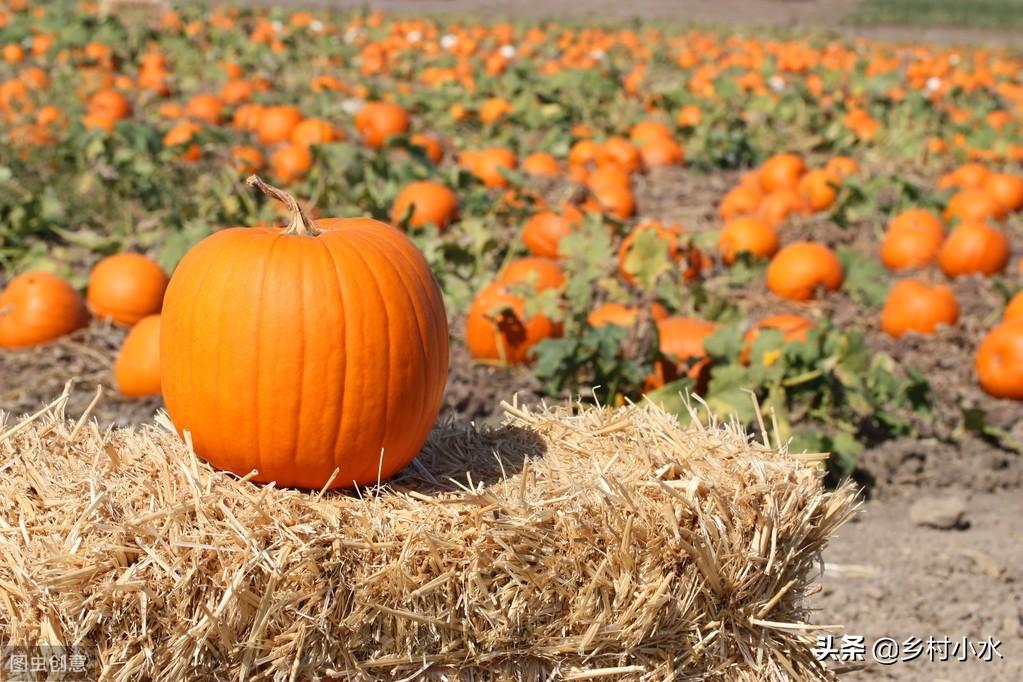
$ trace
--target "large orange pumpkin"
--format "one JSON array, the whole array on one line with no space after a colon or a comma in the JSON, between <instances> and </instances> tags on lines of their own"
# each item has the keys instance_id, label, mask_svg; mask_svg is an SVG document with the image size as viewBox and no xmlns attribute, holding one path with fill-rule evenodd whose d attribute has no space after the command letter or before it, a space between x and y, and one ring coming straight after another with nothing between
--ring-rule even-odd
<instances>
[{"instance_id":1,"label":"large orange pumpkin","mask_svg":"<svg viewBox=\"0 0 1023 682\"><path fill-rule=\"evenodd\" d=\"M107 318L123 325L133 325L145 316L160 312L168 279L162 268L154 261L140 254L125 252L104 258L93 268L88 282L87 299L90 310L100 318Z\"/></svg>"},{"instance_id":2,"label":"large orange pumpkin","mask_svg":"<svg viewBox=\"0 0 1023 682\"><path fill-rule=\"evenodd\" d=\"M1001 323L992 329L979 345L975 358L975 367L981 387L991 395L1000 398L1023 400L1023 321L1015 320Z\"/></svg>"},{"instance_id":3,"label":"large orange pumpkin","mask_svg":"<svg viewBox=\"0 0 1023 682\"><path fill-rule=\"evenodd\" d=\"M979 188L970 188L959 191L950 198L944 212L945 220L956 218L961 222L981 222L991 218L999 219L1005 216L1007 210L994 196Z\"/></svg>"},{"instance_id":4,"label":"large orange pumpkin","mask_svg":"<svg viewBox=\"0 0 1023 682\"><path fill-rule=\"evenodd\" d=\"M168 287L161 324L161 374L166 407L177 429L190 432L196 451L215 466L243 475L258 469L255 480L305 488L337 488L374 483L398 472L417 455L440 411L448 364L448 328L442 296L425 260L405 234L386 224L367 218L309 220L293 197L252 177L249 182L287 205L293 217L287 228L228 228L206 237L183 257Z\"/></svg>"},{"instance_id":5,"label":"large orange pumpkin","mask_svg":"<svg viewBox=\"0 0 1023 682\"><path fill-rule=\"evenodd\" d=\"M749 217L739 217L725 224L719 235L718 248L722 255L723 262L730 265L740 253L747 252L758 258L767 258L773 256L779 248L779 238L775 229L759 220Z\"/></svg>"},{"instance_id":6,"label":"large orange pumpkin","mask_svg":"<svg viewBox=\"0 0 1023 682\"><path fill-rule=\"evenodd\" d=\"M119 391L128 397L141 397L159 394L161 385L160 378L160 314L145 317L133 327L125 339L115 361L114 372L115 381Z\"/></svg>"},{"instance_id":7,"label":"large orange pumpkin","mask_svg":"<svg viewBox=\"0 0 1023 682\"><path fill-rule=\"evenodd\" d=\"M257 131L259 142L265 145L274 144L288 140L296 126L303 120L303 114L297 107L290 105L280 105L256 109L252 109L247 118L241 123L254 126Z\"/></svg>"},{"instance_id":8,"label":"large orange pumpkin","mask_svg":"<svg viewBox=\"0 0 1023 682\"><path fill-rule=\"evenodd\" d=\"M952 277L976 273L988 275L1001 271L1007 264L1010 256L1008 240L1003 232L985 223L969 222L957 226L945 241L939 253L938 262L945 274Z\"/></svg>"},{"instance_id":9,"label":"large orange pumpkin","mask_svg":"<svg viewBox=\"0 0 1023 682\"><path fill-rule=\"evenodd\" d=\"M431 224L443 229L448 226L458 213L459 205L457 197L451 189L440 183L429 181L418 181L406 185L397 196L391 210L391 220L396 225L412 208L408 223L411 227L418 228Z\"/></svg>"},{"instance_id":10,"label":"large orange pumpkin","mask_svg":"<svg viewBox=\"0 0 1023 682\"><path fill-rule=\"evenodd\" d=\"M796 242L785 247L775 255L768 267L766 275L768 288L777 295L783 298L800 301L812 298L817 289L836 290L843 284L844 272L840 261L832 250L821 244L810 242Z\"/></svg>"},{"instance_id":11,"label":"large orange pumpkin","mask_svg":"<svg viewBox=\"0 0 1023 682\"><path fill-rule=\"evenodd\" d=\"M939 324L954 325L958 318L958 304L952 289L946 285L938 285L930 286L916 279L903 279L891 288L881 313L881 327L884 332L895 338L899 338L909 332L924 334L934 334Z\"/></svg>"},{"instance_id":12,"label":"large orange pumpkin","mask_svg":"<svg viewBox=\"0 0 1023 682\"><path fill-rule=\"evenodd\" d=\"M88 324L89 315L81 296L72 287L59 277L43 271L29 271L13 278L0 293L0 347L7 348L32 346L54 340Z\"/></svg>"}]
</instances>

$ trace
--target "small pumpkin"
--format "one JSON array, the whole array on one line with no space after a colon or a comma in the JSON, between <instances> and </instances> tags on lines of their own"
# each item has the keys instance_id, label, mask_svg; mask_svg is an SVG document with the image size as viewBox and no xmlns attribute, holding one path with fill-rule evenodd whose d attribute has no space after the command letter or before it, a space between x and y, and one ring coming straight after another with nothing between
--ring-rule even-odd
<instances>
[{"instance_id":1,"label":"small pumpkin","mask_svg":"<svg viewBox=\"0 0 1023 682\"><path fill-rule=\"evenodd\" d=\"M290 184L303 178L308 173L312 166L313 160L312 154L308 147L304 145L290 143L281 146L274 151L270 161L275 176L284 184Z\"/></svg>"},{"instance_id":2,"label":"small pumpkin","mask_svg":"<svg viewBox=\"0 0 1023 682\"><path fill-rule=\"evenodd\" d=\"M977 222L969 222L958 225L944 242L938 256L938 262L944 273L950 277L956 277L971 274L991 275L1000 271L1007 265L1010 256L1008 240L1003 232L985 223Z\"/></svg>"},{"instance_id":3,"label":"small pumpkin","mask_svg":"<svg viewBox=\"0 0 1023 682\"><path fill-rule=\"evenodd\" d=\"M392 223L396 225L411 211L408 223L412 228L421 228L431 224L441 229L446 228L457 216L459 209L459 202L454 192L445 185L430 181L418 181L406 185L399 193L394 202L391 212Z\"/></svg>"},{"instance_id":4,"label":"small pumpkin","mask_svg":"<svg viewBox=\"0 0 1023 682\"><path fill-rule=\"evenodd\" d=\"M812 212L818 212L826 210L834 204L837 196L836 186L840 183L839 178L831 174L826 169L817 169L806 172L800 179L798 183L798 190L802 196L806 207Z\"/></svg>"},{"instance_id":5,"label":"small pumpkin","mask_svg":"<svg viewBox=\"0 0 1023 682\"><path fill-rule=\"evenodd\" d=\"M777 227L784 223L790 216L802 213L807 209L807 205L802 195L795 188L781 187L780 188L764 196L757 207L756 216L769 226Z\"/></svg>"},{"instance_id":6,"label":"small pumpkin","mask_svg":"<svg viewBox=\"0 0 1023 682\"><path fill-rule=\"evenodd\" d=\"M496 147L477 151L464 152L461 157L462 163L488 187L506 188L509 184L500 169L514 170L517 166L517 158L514 152L510 149L502 147Z\"/></svg>"},{"instance_id":7,"label":"small pumpkin","mask_svg":"<svg viewBox=\"0 0 1023 682\"><path fill-rule=\"evenodd\" d=\"M719 214L723 220L728 221L741 216L754 215L759 208L763 195L758 185L754 186L748 185L741 185L733 188L725 195L719 205Z\"/></svg>"},{"instance_id":8,"label":"small pumpkin","mask_svg":"<svg viewBox=\"0 0 1023 682\"><path fill-rule=\"evenodd\" d=\"M776 295L789 300L802 301L811 299L819 288L832 291L840 288L844 280L844 271L840 261L833 251L826 246L818 243L802 241L790 244L779 251L770 262L766 275L768 288Z\"/></svg>"},{"instance_id":9,"label":"small pumpkin","mask_svg":"<svg viewBox=\"0 0 1023 682\"><path fill-rule=\"evenodd\" d=\"M958 192L949 199L944 214L946 220L958 219L961 223L974 222L981 222L991 219L1000 219L1005 216L1006 210L996 198L981 188L968 188Z\"/></svg>"},{"instance_id":10,"label":"small pumpkin","mask_svg":"<svg viewBox=\"0 0 1023 682\"><path fill-rule=\"evenodd\" d=\"M749 355L753 344L759 336L762 330L770 329L780 331L783 335L783 342L799 342L806 341L808 332L816 326L812 321L799 315L789 314L776 314L762 319L751 327L744 336L744 343L739 356L740 363L749 364Z\"/></svg>"},{"instance_id":11,"label":"small pumpkin","mask_svg":"<svg viewBox=\"0 0 1023 682\"><path fill-rule=\"evenodd\" d=\"M1010 212L1019 211L1023 206L1023 177L1004 173L992 173L985 178L982 189L995 199L1005 211Z\"/></svg>"},{"instance_id":12,"label":"small pumpkin","mask_svg":"<svg viewBox=\"0 0 1023 682\"><path fill-rule=\"evenodd\" d=\"M561 324L542 314L526 318L524 297L510 293L507 282L494 282L482 290L472 302L466 320L465 338L469 352L474 358L509 365L521 364L530 360L533 347L542 340L561 336Z\"/></svg>"},{"instance_id":13,"label":"small pumpkin","mask_svg":"<svg viewBox=\"0 0 1023 682\"><path fill-rule=\"evenodd\" d=\"M308 147L314 145L325 144L343 139L344 135L328 121L318 118L306 118L299 123L291 130L290 139L292 144Z\"/></svg>"},{"instance_id":14,"label":"small pumpkin","mask_svg":"<svg viewBox=\"0 0 1023 682\"><path fill-rule=\"evenodd\" d=\"M544 211L536 214L528 220L523 229L522 240L531 253L536 256L551 258L561 257L558 246L562 238L571 233L578 221L574 221L563 215L550 211Z\"/></svg>"},{"instance_id":15,"label":"small pumpkin","mask_svg":"<svg viewBox=\"0 0 1023 682\"><path fill-rule=\"evenodd\" d=\"M766 160L760 169L759 175L762 189L766 193L771 193L780 189L795 189L801 177L806 171L806 166L801 157L791 153L778 153Z\"/></svg>"},{"instance_id":16,"label":"small pumpkin","mask_svg":"<svg viewBox=\"0 0 1023 682\"><path fill-rule=\"evenodd\" d=\"M118 390L123 394L130 397L142 397L160 394L160 314L143 317L130 331L122 344L114 365L114 377Z\"/></svg>"},{"instance_id":17,"label":"small pumpkin","mask_svg":"<svg viewBox=\"0 0 1023 682\"><path fill-rule=\"evenodd\" d=\"M367 146L374 148L382 146L389 137L407 132L410 126L410 120L408 112L398 104L390 102L375 101L364 104L357 112L354 119L355 125Z\"/></svg>"},{"instance_id":18,"label":"small pumpkin","mask_svg":"<svg viewBox=\"0 0 1023 682\"><path fill-rule=\"evenodd\" d=\"M258 108L246 109L247 114L246 118L240 122L243 126L254 125L257 132L259 142L264 145L269 145L287 141L295 128L304 118L302 112L297 107L290 105L280 105ZM235 121L238 126L238 119L236 114Z\"/></svg>"},{"instance_id":19,"label":"small pumpkin","mask_svg":"<svg viewBox=\"0 0 1023 682\"><path fill-rule=\"evenodd\" d=\"M161 380L166 409L179 432L190 432L196 452L215 466L244 476L256 468L255 481L308 489L337 488L376 483L397 473L417 455L440 412L448 365L448 328L441 292L423 256L402 232L377 220L327 218L312 222L292 196L253 177L247 182L287 205L292 217L287 228L227 228L214 233L187 252L170 280L161 321Z\"/></svg>"},{"instance_id":20,"label":"small pumpkin","mask_svg":"<svg viewBox=\"0 0 1023 682\"><path fill-rule=\"evenodd\" d=\"M1000 323L985 336L978 347L975 357L975 367L980 385L988 393L994 397L1017 400L1023 400L1023 321L1013 320Z\"/></svg>"},{"instance_id":21,"label":"small pumpkin","mask_svg":"<svg viewBox=\"0 0 1023 682\"><path fill-rule=\"evenodd\" d=\"M732 264L740 253L747 252L758 258L770 258L778 251L780 242L777 232L774 228L755 218L749 217L739 217L728 222L722 229L719 236L718 247L726 264Z\"/></svg>"},{"instance_id":22,"label":"small pumpkin","mask_svg":"<svg viewBox=\"0 0 1023 682\"><path fill-rule=\"evenodd\" d=\"M1017 293L1009 300L1003 313L1003 321L1023 320L1023 290Z\"/></svg>"},{"instance_id":23,"label":"small pumpkin","mask_svg":"<svg viewBox=\"0 0 1023 682\"><path fill-rule=\"evenodd\" d=\"M708 377L710 364L710 360L703 344L704 340L718 328L719 324L701 319L681 316L669 316L656 321L661 358L655 362L654 371L645 381L645 390L652 390L687 376L697 381L697 392L701 391Z\"/></svg>"},{"instance_id":24,"label":"small pumpkin","mask_svg":"<svg viewBox=\"0 0 1023 682\"><path fill-rule=\"evenodd\" d=\"M163 139L163 145L166 147L183 147L183 151L180 154L179 158L184 161L191 162L197 161L201 156L201 149L198 144L190 144L197 133L201 132L201 127L196 123L189 121L183 121L174 125L165 135Z\"/></svg>"},{"instance_id":25,"label":"small pumpkin","mask_svg":"<svg viewBox=\"0 0 1023 682\"><path fill-rule=\"evenodd\" d=\"M87 289L87 301L90 310L100 319L110 319L121 325L131 326L146 316L160 312L166 288L169 280L162 268L154 261L139 253L126 252L103 258L91 271Z\"/></svg>"},{"instance_id":26,"label":"small pumpkin","mask_svg":"<svg viewBox=\"0 0 1023 682\"><path fill-rule=\"evenodd\" d=\"M7 348L27 347L49 342L72 332L88 324L89 315L81 295L61 278L43 271L30 271L12 278L0 293L0 347Z\"/></svg>"},{"instance_id":27,"label":"small pumpkin","mask_svg":"<svg viewBox=\"0 0 1023 682\"><path fill-rule=\"evenodd\" d=\"M959 308L954 292L946 285L929 285L919 280L910 278L899 281L891 288L881 313L881 327L884 332L897 339L909 332L921 334L934 334L939 324L952 325L958 320Z\"/></svg>"},{"instance_id":28,"label":"small pumpkin","mask_svg":"<svg viewBox=\"0 0 1023 682\"><path fill-rule=\"evenodd\" d=\"M937 258L945 238L945 230L942 221L931 212L921 209L909 209L899 214L890 222L881 246L881 260L889 268L896 271L923 267L931 263Z\"/></svg>"},{"instance_id":29,"label":"small pumpkin","mask_svg":"<svg viewBox=\"0 0 1023 682\"><path fill-rule=\"evenodd\" d=\"M545 152L535 152L523 158L521 166L522 171L529 175L545 177L555 177L559 176L561 171L559 163L555 157Z\"/></svg>"},{"instance_id":30,"label":"small pumpkin","mask_svg":"<svg viewBox=\"0 0 1023 682\"><path fill-rule=\"evenodd\" d=\"M507 284L532 283L538 293L551 288L559 288L565 283L565 275L560 265L554 259L538 257L526 257L512 260L500 272L497 281Z\"/></svg>"}]
</instances>

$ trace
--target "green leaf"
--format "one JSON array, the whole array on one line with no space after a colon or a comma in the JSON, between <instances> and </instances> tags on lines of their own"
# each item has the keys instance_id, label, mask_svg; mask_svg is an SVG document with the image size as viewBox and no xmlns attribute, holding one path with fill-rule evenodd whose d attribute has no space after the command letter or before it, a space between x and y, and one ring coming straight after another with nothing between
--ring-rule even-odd
<instances>
[{"instance_id":1,"label":"green leaf","mask_svg":"<svg viewBox=\"0 0 1023 682\"><path fill-rule=\"evenodd\" d=\"M837 253L845 272L845 276L842 289L855 301L870 307L878 307L882 305L887 297L889 285L889 279L887 271L879 261L859 251L846 247L840 247Z\"/></svg>"}]
</instances>

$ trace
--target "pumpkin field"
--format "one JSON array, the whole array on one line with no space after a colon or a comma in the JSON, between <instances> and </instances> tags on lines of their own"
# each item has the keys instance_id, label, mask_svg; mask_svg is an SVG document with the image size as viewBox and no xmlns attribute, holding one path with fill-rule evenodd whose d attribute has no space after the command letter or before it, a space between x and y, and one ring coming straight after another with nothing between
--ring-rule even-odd
<instances>
[{"instance_id":1,"label":"pumpkin field","mask_svg":"<svg viewBox=\"0 0 1023 682\"><path fill-rule=\"evenodd\" d=\"M549 19L237 5L128 3L0 0L0 476L4 476L4 430L54 400L74 377L61 408L107 429L149 424L159 410L210 465L260 483L314 490L371 486L406 470L438 424L499 428L506 412L546 403L577 413L652 404L687 428L700 415L744 429L752 441L821 461L824 485L840 492L851 480L866 501L862 519L840 532L826 564L820 618L865 636L1000 636L1005 660L961 666L922 662L848 672L841 679L1023 679L1023 165L1023 52L1012 47L871 40L837 32L697 26L671 21ZM950 523L927 518L928 506L961 505ZM0 517L0 536L19 522Z\"/></svg>"}]
</instances>

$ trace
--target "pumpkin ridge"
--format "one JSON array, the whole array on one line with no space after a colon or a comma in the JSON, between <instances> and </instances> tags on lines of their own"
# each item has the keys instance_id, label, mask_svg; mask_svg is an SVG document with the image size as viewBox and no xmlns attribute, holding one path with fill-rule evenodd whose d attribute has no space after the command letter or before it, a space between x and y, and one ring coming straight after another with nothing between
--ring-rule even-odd
<instances>
[{"instance_id":1,"label":"pumpkin ridge","mask_svg":"<svg viewBox=\"0 0 1023 682\"><path fill-rule=\"evenodd\" d=\"M260 388L257 381L256 389L252 391L254 404L253 413L255 417L255 442L256 458L260 472L265 471L264 454L262 444L262 427L263 421L260 417L260 399ZM273 257L274 249L280 240L272 238L269 242L269 247L260 259L261 269L258 286L255 291L255 300L263 300L268 269ZM262 336L259 332L262 326L265 306L259 305L257 309L254 327L256 331L253 349L253 367L259 367L262 347Z\"/></svg>"},{"instance_id":2,"label":"pumpkin ridge","mask_svg":"<svg viewBox=\"0 0 1023 682\"><path fill-rule=\"evenodd\" d=\"M433 334L423 317L422 312L416 305L409 292L414 290L404 276L405 270L401 268L394 268L394 274L402 285L405 303L415 316L416 322L415 327L418 334L418 345L422 370L434 374L439 368L431 360L431 355L427 346L427 338ZM427 394L425 385L421 382L417 382L420 386L419 398L415 403L418 412L416 416L415 433L422 429L422 423L431 410L426 407L433 404L432 396ZM379 234L367 229L362 232L381 258L386 260L387 256L386 249L382 247L386 239L383 234ZM396 257L401 259L409 269L418 270L418 265L405 249L399 249ZM411 283L422 286L424 282L420 281Z\"/></svg>"},{"instance_id":3,"label":"pumpkin ridge","mask_svg":"<svg viewBox=\"0 0 1023 682\"><path fill-rule=\"evenodd\" d=\"M343 381L340 393L339 403L337 409L337 418L334 425L334 443L331 451L334 465L338 470L338 480L342 475L340 463L341 455L340 448L341 438L343 431L343 418L345 406L345 387L349 382ZM341 279L341 269L333 251L329 246L329 240L316 240L322 245L323 249L333 268L333 281L336 287L336 295L341 313L341 319L344 320L345 301L344 288ZM347 338L349 325L345 323L342 335L346 341L341 346L342 357L341 364L341 376L347 378L348 365Z\"/></svg>"}]
</instances>

